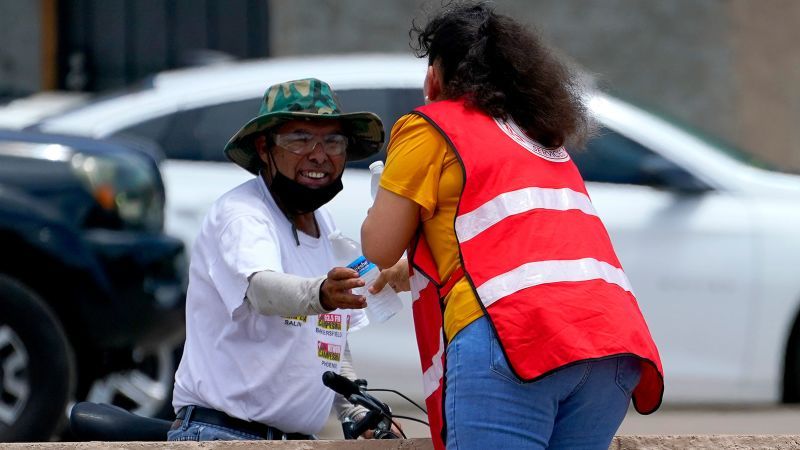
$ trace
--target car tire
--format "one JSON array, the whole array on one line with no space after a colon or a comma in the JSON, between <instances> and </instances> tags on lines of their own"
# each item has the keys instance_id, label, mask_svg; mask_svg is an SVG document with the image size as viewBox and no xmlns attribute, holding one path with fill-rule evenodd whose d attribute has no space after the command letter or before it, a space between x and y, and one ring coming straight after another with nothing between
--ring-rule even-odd
<instances>
[{"instance_id":1,"label":"car tire","mask_svg":"<svg viewBox=\"0 0 800 450\"><path fill-rule=\"evenodd\" d=\"M37 294L13 278L0 274L0 442L31 441L48 440L66 424L66 408L74 393L76 378L75 359L72 349L59 321L51 310Z\"/></svg>"},{"instance_id":2,"label":"car tire","mask_svg":"<svg viewBox=\"0 0 800 450\"><path fill-rule=\"evenodd\" d=\"M138 415L172 420L175 416L172 406L172 396L175 372L181 357L182 351L183 333L167 338L153 348L135 350L136 360L135 367L129 370L112 373L94 381L86 397L86 401L109 404L120 407Z\"/></svg>"},{"instance_id":3,"label":"car tire","mask_svg":"<svg viewBox=\"0 0 800 450\"><path fill-rule=\"evenodd\" d=\"M800 316L795 319L795 323L787 343L787 352L785 358L782 401L785 403L794 404L800 403Z\"/></svg>"}]
</instances>

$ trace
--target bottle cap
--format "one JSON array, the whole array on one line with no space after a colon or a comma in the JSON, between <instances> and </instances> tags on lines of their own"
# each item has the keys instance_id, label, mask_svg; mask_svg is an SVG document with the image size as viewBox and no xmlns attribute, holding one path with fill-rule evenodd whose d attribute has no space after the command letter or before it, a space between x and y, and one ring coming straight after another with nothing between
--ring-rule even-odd
<instances>
[{"instance_id":1,"label":"bottle cap","mask_svg":"<svg viewBox=\"0 0 800 450\"><path fill-rule=\"evenodd\" d=\"M341 231L337 229L336 229L329 233L328 238L330 240L332 240L340 238L342 235Z\"/></svg>"},{"instance_id":2,"label":"bottle cap","mask_svg":"<svg viewBox=\"0 0 800 450\"><path fill-rule=\"evenodd\" d=\"M369 165L369 169L371 173L375 173L375 172L380 170L377 169L382 169L384 166L384 162L380 160L377 160Z\"/></svg>"}]
</instances>

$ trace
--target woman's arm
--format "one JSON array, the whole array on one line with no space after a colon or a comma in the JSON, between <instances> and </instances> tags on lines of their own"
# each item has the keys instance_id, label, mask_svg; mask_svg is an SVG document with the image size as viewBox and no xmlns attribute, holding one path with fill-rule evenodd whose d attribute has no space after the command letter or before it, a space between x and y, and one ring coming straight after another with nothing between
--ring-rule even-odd
<instances>
[{"instance_id":1,"label":"woman's arm","mask_svg":"<svg viewBox=\"0 0 800 450\"><path fill-rule=\"evenodd\" d=\"M411 241L419 223L420 206L413 201L385 189L379 188L374 205L370 209L361 230L361 240L363 253L366 258L383 269L391 267L399 260Z\"/></svg>"},{"instance_id":2,"label":"woman's arm","mask_svg":"<svg viewBox=\"0 0 800 450\"><path fill-rule=\"evenodd\" d=\"M438 185L444 159L448 148L444 137L422 117L410 114L400 118L392 129L390 142L387 151L386 167L381 177L380 186L374 203L361 229L362 247L365 257L376 264L382 269L390 268L399 260L413 238L421 221L430 218L435 210L438 197Z\"/></svg>"}]
</instances>

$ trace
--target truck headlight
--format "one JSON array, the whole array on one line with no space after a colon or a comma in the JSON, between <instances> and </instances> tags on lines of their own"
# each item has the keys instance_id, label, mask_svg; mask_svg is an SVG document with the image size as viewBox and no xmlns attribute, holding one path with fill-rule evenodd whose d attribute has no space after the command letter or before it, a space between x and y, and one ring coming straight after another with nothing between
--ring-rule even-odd
<instances>
[{"instance_id":1,"label":"truck headlight","mask_svg":"<svg viewBox=\"0 0 800 450\"><path fill-rule=\"evenodd\" d=\"M164 193L159 176L150 164L138 154L120 154L90 155L77 152L71 158L71 167L103 209L111 213L115 213L128 229L161 230L163 226Z\"/></svg>"}]
</instances>

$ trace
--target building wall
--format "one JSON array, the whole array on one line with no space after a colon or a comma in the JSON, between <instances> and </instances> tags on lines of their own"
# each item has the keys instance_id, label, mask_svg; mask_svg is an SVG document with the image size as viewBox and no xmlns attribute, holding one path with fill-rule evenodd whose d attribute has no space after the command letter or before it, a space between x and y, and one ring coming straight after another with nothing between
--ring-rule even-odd
<instances>
[{"instance_id":1,"label":"building wall","mask_svg":"<svg viewBox=\"0 0 800 450\"><path fill-rule=\"evenodd\" d=\"M268 5L265 0L58 0L60 25L58 79L61 89L99 91L120 88L139 81L152 73L213 60L262 57L268 56L269 41L268 30Z\"/></svg>"},{"instance_id":2,"label":"building wall","mask_svg":"<svg viewBox=\"0 0 800 450\"><path fill-rule=\"evenodd\" d=\"M770 160L800 170L800 2L793 0L772 0L766 1L730 0L731 36L732 46L735 56L735 64L731 76L735 80L733 90L735 117L733 139L747 148Z\"/></svg>"},{"instance_id":3,"label":"building wall","mask_svg":"<svg viewBox=\"0 0 800 450\"><path fill-rule=\"evenodd\" d=\"M497 0L497 10L536 28L547 41L596 77L601 88L646 108L674 118L739 146L785 168L800 171L800 118L800 2L793 0L676 0L665 1L616 0ZM272 55L365 51L408 51L408 29L413 17L425 18L421 7L438 7L439 1L402 0L375 2L367 0L272 0L270 4L271 17Z\"/></svg>"},{"instance_id":4,"label":"building wall","mask_svg":"<svg viewBox=\"0 0 800 450\"><path fill-rule=\"evenodd\" d=\"M721 0L672 0L668 1L606 0L596 2L554 0L537 2L533 8L522 2L508 2L507 11L513 16L538 27L547 40L572 58L597 77L600 87L648 109L664 112L716 134L729 135L733 130L731 113L734 100L731 96L734 85L729 75L734 63L731 49L726 45L728 28Z\"/></svg>"},{"instance_id":5,"label":"building wall","mask_svg":"<svg viewBox=\"0 0 800 450\"><path fill-rule=\"evenodd\" d=\"M41 25L42 3L35 1L0 0L0 44L0 78L0 97L20 95L35 92L41 88L43 82L42 77L43 68L42 63L43 34Z\"/></svg>"},{"instance_id":6,"label":"building wall","mask_svg":"<svg viewBox=\"0 0 800 450\"><path fill-rule=\"evenodd\" d=\"M273 56L341 52L385 51L410 51L408 44L408 28L412 17L425 2L420 0L318 0L270 0L270 33Z\"/></svg>"},{"instance_id":7,"label":"building wall","mask_svg":"<svg viewBox=\"0 0 800 450\"><path fill-rule=\"evenodd\" d=\"M498 10L538 29L546 40L593 75L604 90L722 138L783 167L800 171L800 32L800 0L594 0L496 0ZM412 18L426 19L425 9L437 9L442 0L240 0L225 4L234 9L246 9L248 19L257 16L265 20L256 27L258 35L269 29L260 41L268 41L269 53L275 56L337 52L380 51L409 52L408 31ZM0 42L14 44L0 46L0 97L26 94L65 83L52 81L54 73L66 73L65 54L57 63L52 56L54 28L47 11L67 11L66 6L82 2L94 4L95 0L0 0ZM113 0L131 10L153 4L153 0ZM218 10L214 17L242 16L243 11ZM162 0L158 4L192 5L196 0ZM61 49L68 45L62 34Z\"/></svg>"},{"instance_id":8,"label":"building wall","mask_svg":"<svg viewBox=\"0 0 800 450\"><path fill-rule=\"evenodd\" d=\"M139 81L154 72L221 59L269 57L268 0L0 0L0 75L0 97L22 96L44 89L56 89L97 91L120 88Z\"/></svg>"}]
</instances>

